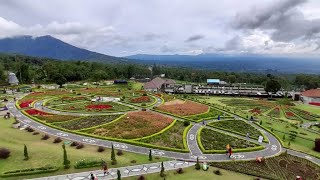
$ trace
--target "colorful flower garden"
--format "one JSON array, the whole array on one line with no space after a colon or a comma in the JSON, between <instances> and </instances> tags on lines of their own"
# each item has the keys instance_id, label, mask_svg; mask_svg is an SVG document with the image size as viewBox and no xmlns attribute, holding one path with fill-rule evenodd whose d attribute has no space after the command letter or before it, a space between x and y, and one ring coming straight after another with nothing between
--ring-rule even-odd
<instances>
[{"instance_id":1,"label":"colorful flower garden","mask_svg":"<svg viewBox=\"0 0 320 180\"><path fill-rule=\"evenodd\" d=\"M158 110L170 113L175 115L182 116L189 116L198 114L205 113L209 110L209 107L206 105L198 103L191 101L186 101L182 103L166 104L164 104L158 107L157 110Z\"/></svg>"}]
</instances>

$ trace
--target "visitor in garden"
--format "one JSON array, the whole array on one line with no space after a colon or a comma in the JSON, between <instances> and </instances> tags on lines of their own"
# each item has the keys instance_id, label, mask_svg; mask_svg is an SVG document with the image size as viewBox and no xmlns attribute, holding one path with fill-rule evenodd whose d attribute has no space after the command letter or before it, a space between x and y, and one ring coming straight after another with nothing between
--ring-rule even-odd
<instances>
[{"instance_id":1,"label":"visitor in garden","mask_svg":"<svg viewBox=\"0 0 320 180\"><path fill-rule=\"evenodd\" d=\"M226 146L226 156L229 152L230 146L228 143Z\"/></svg>"},{"instance_id":2,"label":"visitor in garden","mask_svg":"<svg viewBox=\"0 0 320 180\"><path fill-rule=\"evenodd\" d=\"M90 175L90 180L95 180L95 177L92 172Z\"/></svg>"},{"instance_id":3,"label":"visitor in garden","mask_svg":"<svg viewBox=\"0 0 320 180\"><path fill-rule=\"evenodd\" d=\"M229 159L231 157L232 153L232 148L230 147L228 151L229 151Z\"/></svg>"},{"instance_id":4,"label":"visitor in garden","mask_svg":"<svg viewBox=\"0 0 320 180\"><path fill-rule=\"evenodd\" d=\"M109 174L107 166L107 165L104 161L103 168L104 176L106 176L106 174Z\"/></svg>"}]
</instances>

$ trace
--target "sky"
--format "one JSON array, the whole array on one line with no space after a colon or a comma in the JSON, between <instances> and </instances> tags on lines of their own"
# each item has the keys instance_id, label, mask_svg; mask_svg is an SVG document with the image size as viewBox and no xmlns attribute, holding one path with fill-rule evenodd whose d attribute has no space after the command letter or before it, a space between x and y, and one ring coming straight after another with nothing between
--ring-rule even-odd
<instances>
[{"instance_id":1,"label":"sky","mask_svg":"<svg viewBox=\"0 0 320 180\"><path fill-rule=\"evenodd\" d=\"M35 37L46 35L50 35L76 46L105 54L117 56L126 56L136 54L186 54L190 55L215 53L236 54L253 54L285 56L318 56L320 52L320 0L222 0L96 0L0 0L0 38L12 37L23 35L31 35Z\"/></svg>"}]
</instances>

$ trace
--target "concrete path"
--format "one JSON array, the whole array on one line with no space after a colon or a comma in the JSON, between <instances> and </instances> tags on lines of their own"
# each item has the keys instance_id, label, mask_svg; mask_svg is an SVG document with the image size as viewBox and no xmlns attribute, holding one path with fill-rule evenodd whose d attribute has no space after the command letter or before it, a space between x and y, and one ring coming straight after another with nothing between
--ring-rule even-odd
<instances>
[{"instance_id":1,"label":"concrete path","mask_svg":"<svg viewBox=\"0 0 320 180\"><path fill-rule=\"evenodd\" d=\"M85 172L70 174L61 175L46 177L36 178L33 180L89 180L90 178L90 174L93 173L99 180L103 180L116 179L117 177L117 170L120 170L121 176L122 177L138 176L140 175L154 173L160 172L161 168L161 163L151 163L149 164L145 164L141 165L131 166L117 168L113 168L108 170L109 174L108 173L105 177L102 170L93 171ZM191 166L192 166L196 163L185 162L181 161L167 161L162 163L164 164L165 171L178 169L179 168L185 168Z\"/></svg>"}]
</instances>

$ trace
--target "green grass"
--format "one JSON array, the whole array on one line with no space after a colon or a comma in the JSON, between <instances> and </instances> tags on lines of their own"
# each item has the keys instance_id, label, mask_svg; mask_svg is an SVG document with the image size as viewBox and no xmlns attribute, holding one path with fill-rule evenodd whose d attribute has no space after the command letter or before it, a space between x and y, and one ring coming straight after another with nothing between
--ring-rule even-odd
<instances>
[{"instance_id":1,"label":"green grass","mask_svg":"<svg viewBox=\"0 0 320 180\"><path fill-rule=\"evenodd\" d=\"M135 83L131 83L131 86L133 90L141 90L143 86L143 84L138 82L133 82Z\"/></svg>"},{"instance_id":2,"label":"green grass","mask_svg":"<svg viewBox=\"0 0 320 180\"><path fill-rule=\"evenodd\" d=\"M219 169L217 168L209 167L209 171L198 170L194 170L196 169L192 166L193 167L184 168L184 173L182 174L177 174L175 170L167 171L165 172L166 176L166 180L236 180L247 180L254 179L254 176L252 176L246 175L231 171L220 169L221 175L217 175L213 173L213 171ZM159 173L154 173L152 174L148 174L143 176L148 180L162 180L165 178L160 177ZM123 180L135 180L139 177L135 176L131 177L123 178Z\"/></svg>"},{"instance_id":3,"label":"green grass","mask_svg":"<svg viewBox=\"0 0 320 180\"><path fill-rule=\"evenodd\" d=\"M296 104L295 108L296 108L307 111L320 115L320 107L310 105L302 104Z\"/></svg>"},{"instance_id":4,"label":"green grass","mask_svg":"<svg viewBox=\"0 0 320 180\"><path fill-rule=\"evenodd\" d=\"M62 167L63 156L61 144L56 144L52 143L54 137L50 137L47 141L41 140L41 135L32 135L32 133L11 128L11 124L13 123L13 119L7 121L0 117L0 147L4 147L10 149L11 155L7 160L0 159L0 173L5 171L18 169L22 169L34 167L41 167L47 165ZM97 146L93 146L85 145L84 149L76 149L67 145L67 153L72 167L66 171L62 168L57 172L38 175L27 176L28 178L32 178L44 176L47 176L85 171L96 170L101 168L91 168L78 170L73 168L75 162L84 158L87 159L105 159L110 167L119 167L133 165L135 165L129 162L132 160L136 160L138 164L150 163L147 155L135 154L137 153L124 152L124 156L117 156L118 164L114 166L110 164L110 155L111 151L107 148L105 152L99 153L97 151ZM23 161L23 144L27 144L30 159L27 161ZM167 161L167 158L161 158L156 161L155 157L153 162ZM27 177L23 177L19 177L5 178L8 179L22 179Z\"/></svg>"},{"instance_id":5,"label":"green grass","mask_svg":"<svg viewBox=\"0 0 320 180\"><path fill-rule=\"evenodd\" d=\"M319 138L319 134L313 133L301 128L299 126L297 130L293 125L293 124L288 122L272 119L264 117L259 117L260 120L262 120L262 126L270 130L273 129L273 133L277 134L276 135L284 141L284 146L291 149L304 152L312 155L320 157L320 153L313 150L314 146L314 140L315 138ZM295 140L290 142L291 146L288 146L289 139L289 135L284 133L290 133L290 131L294 131L298 132L298 136ZM311 140L306 140L302 138L310 139ZM285 136L285 139L283 140L283 136ZM303 137L301 138L298 137Z\"/></svg>"}]
</instances>

